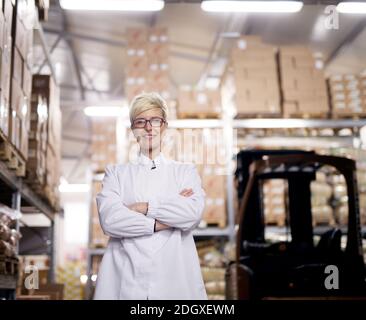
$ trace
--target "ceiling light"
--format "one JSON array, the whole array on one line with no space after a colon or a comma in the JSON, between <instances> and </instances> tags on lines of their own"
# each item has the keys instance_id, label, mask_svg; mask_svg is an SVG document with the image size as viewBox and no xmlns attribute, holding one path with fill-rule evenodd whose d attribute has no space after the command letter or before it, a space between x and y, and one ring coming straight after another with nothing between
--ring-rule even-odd
<instances>
[{"instance_id":1,"label":"ceiling light","mask_svg":"<svg viewBox=\"0 0 366 320\"><path fill-rule=\"evenodd\" d=\"M338 4L336 8L338 12L342 13L357 14L366 14L366 3L364 2L342 2Z\"/></svg>"},{"instance_id":2,"label":"ceiling light","mask_svg":"<svg viewBox=\"0 0 366 320\"><path fill-rule=\"evenodd\" d=\"M161 11L164 7L164 0L87 0L60 0L60 5L62 9L69 10L74 10L97 11Z\"/></svg>"},{"instance_id":3,"label":"ceiling light","mask_svg":"<svg viewBox=\"0 0 366 320\"><path fill-rule=\"evenodd\" d=\"M304 4L300 1L237 1L224 1L226 0L218 1L214 0L210 1L209 0L205 1L202 1L201 6L202 10L210 12L231 12L262 13L292 13L299 12L302 8Z\"/></svg>"},{"instance_id":4,"label":"ceiling light","mask_svg":"<svg viewBox=\"0 0 366 320\"><path fill-rule=\"evenodd\" d=\"M92 117L116 117L125 116L126 114L126 109L125 107L107 106L89 106L84 108L84 111L85 115Z\"/></svg>"}]
</instances>

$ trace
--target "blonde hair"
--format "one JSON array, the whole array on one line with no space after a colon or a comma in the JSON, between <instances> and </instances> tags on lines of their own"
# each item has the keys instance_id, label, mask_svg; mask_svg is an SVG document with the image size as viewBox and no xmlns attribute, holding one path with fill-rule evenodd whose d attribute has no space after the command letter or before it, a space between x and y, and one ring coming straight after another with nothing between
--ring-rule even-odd
<instances>
[{"instance_id":1,"label":"blonde hair","mask_svg":"<svg viewBox=\"0 0 366 320\"><path fill-rule=\"evenodd\" d=\"M136 96L133 100L131 104L129 115L131 124L136 117L139 114L148 110L157 108L161 110L164 120L167 120L167 105L166 101L157 93L155 92L152 92L148 93L142 93Z\"/></svg>"}]
</instances>

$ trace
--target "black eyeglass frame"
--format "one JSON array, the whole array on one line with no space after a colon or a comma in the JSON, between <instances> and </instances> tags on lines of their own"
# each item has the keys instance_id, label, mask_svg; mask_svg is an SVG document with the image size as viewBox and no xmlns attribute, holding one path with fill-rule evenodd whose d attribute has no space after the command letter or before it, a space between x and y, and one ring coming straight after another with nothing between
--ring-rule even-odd
<instances>
[{"instance_id":1,"label":"black eyeglass frame","mask_svg":"<svg viewBox=\"0 0 366 320\"><path fill-rule=\"evenodd\" d=\"M149 122L151 127L155 128L159 127L160 128L166 123L167 123L165 119L160 117L153 117L149 119L142 118L138 118L134 119L131 125L131 128L134 129L140 129L145 128L147 123ZM134 125L136 120L144 120L144 125L140 127L137 127ZM160 126L153 126L151 121L155 119L155 120L157 119L161 120L161 122Z\"/></svg>"}]
</instances>

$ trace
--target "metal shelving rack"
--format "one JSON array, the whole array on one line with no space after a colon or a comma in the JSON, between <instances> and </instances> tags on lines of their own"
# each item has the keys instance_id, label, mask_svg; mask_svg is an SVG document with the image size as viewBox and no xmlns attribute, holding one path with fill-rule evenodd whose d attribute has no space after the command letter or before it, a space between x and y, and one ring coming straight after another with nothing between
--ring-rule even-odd
<instances>
[{"instance_id":1,"label":"metal shelving rack","mask_svg":"<svg viewBox=\"0 0 366 320\"><path fill-rule=\"evenodd\" d=\"M34 213L38 214L42 214L50 220L50 225L48 233L48 241L46 244L48 247L48 254L50 258L50 265L49 280L52 281L54 280L55 261L54 256L54 217L56 213L52 207L42 199L25 183L21 177L16 176L15 172L9 169L3 161L0 161L0 198L2 202L12 208L20 211L24 214L30 214ZM40 43L45 57L45 61L48 65L55 82L56 84L57 82L56 76L48 47L45 38L42 26L37 18L34 27L34 39ZM12 292L6 295L12 299L15 299L15 292L17 284L17 279L4 275L0 275L0 292L3 291ZM19 230L21 221L18 220L16 228ZM19 252L19 243L16 251Z\"/></svg>"},{"instance_id":2,"label":"metal shelving rack","mask_svg":"<svg viewBox=\"0 0 366 320\"><path fill-rule=\"evenodd\" d=\"M16 176L15 171L9 170L4 162L0 161L0 180L1 202L13 209L18 210L24 214L33 213L43 213L51 222L51 226L49 232L51 242L48 247L48 251L50 258L50 278L53 279L53 269L52 267L54 262L53 237L53 222L55 213L53 209L34 192L29 186L24 183L22 178ZM14 296L17 283L17 279L16 278L4 275L0 275L0 290L14 291ZM18 220L17 229L21 228Z\"/></svg>"}]
</instances>

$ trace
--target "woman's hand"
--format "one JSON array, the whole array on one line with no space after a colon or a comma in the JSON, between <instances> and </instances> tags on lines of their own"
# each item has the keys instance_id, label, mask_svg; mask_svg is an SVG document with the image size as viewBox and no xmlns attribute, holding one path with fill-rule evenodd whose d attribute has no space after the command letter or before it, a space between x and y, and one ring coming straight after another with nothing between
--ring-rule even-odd
<instances>
[{"instance_id":1,"label":"woman's hand","mask_svg":"<svg viewBox=\"0 0 366 320\"><path fill-rule=\"evenodd\" d=\"M148 210L148 203L146 202L136 202L138 203L134 203L126 206L130 209L130 210L138 212L144 214L145 216Z\"/></svg>"},{"instance_id":2,"label":"woman's hand","mask_svg":"<svg viewBox=\"0 0 366 320\"><path fill-rule=\"evenodd\" d=\"M155 228L155 232L156 232L164 230L171 228L171 227L160 222L156 220Z\"/></svg>"},{"instance_id":3,"label":"woman's hand","mask_svg":"<svg viewBox=\"0 0 366 320\"><path fill-rule=\"evenodd\" d=\"M192 189L190 188L188 189L183 189L179 194L183 196L188 197L194 194Z\"/></svg>"}]
</instances>

